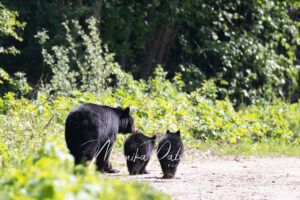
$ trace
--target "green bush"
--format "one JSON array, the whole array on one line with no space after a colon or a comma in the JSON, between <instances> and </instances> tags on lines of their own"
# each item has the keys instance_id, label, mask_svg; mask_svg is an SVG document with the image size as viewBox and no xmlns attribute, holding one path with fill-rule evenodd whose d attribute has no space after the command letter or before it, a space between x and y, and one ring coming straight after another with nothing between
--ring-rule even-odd
<instances>
[{"instance_id":1,"label":"green bush","mask_svg":"<svg viewBox=\"0 0 300 200\"><path fill-rule=\"evenodd\" d=\"M156 133L160 136L168 129L175 130L180 129L185 146L194 145L194 141L203 140L218 143L233 144L245 142L250 143L276 141L286 144L300 144L300 138L300 103L290 104L279 101L267 102L235 110L233 104L228 100L224 101L212 100L205 98L207 90L203 88L188 94L182 91L183 83L179 74L175 77L174 81L165 80L166 74L161 68L157 68L155 76L147 81L135 81L129 78L127 83L115 89L104 92L101 96L86 92L74 92L72 97L57 96L49 100L47 94L39 93L36 100L31 100L24 98L17 99L15 93L8 93L0 99L0 161L2 168L0 182L0 196L9 199L30 199L45 198L64 199L69 197L96 198L101 198L107 195L107 199L126 199L133 195L139 199L164 199L169 197L158 194L147 187L138 184L124 183L104 179L93 170L82 168L76 169L74 174L74 162L66 147L64 137L64 125L67 114L76 105L89 102L116 107L131 107L136 126L140 131L150 135ZM122 147L124 136L118 135L116 146ZM207 83L207 88L213 87L211 83ZM116 195L120 193L124 195L121 197Z\"/></svg>"},{"instance_id":2,"label":"green bush","mask_svg":"<svg viewBox=\"0 0 300 200\"><path fill-rule=\"evenodd\" d=\"M0 1L0 54L10 54L15 55L21 53L13 46L5 46L1 39L7 40L9 37L13 38L17 41L22 41L22 39L19 35L20 30L24 29L25 24L17 20L18 13L10 10L3 6ZM0 65L0 95L2 95L9 91L14 91L12 92L18 93L18 96L23 96L27 95L31 91L31 87L28 84L24 73L20 72L15 72L14 76L10 76L2 67L5 67Z\"/></svg>"},{"instance_id":3,"label":"green bush","mask_svg":"<svg viewBox=\"0 0 300 200\"><path fill-rule=\"evenodd\" d=\"M7 93L8 92L12 92L16 93L17 96L27 96L32 90L32 88L28 83L24 73L20 72L15 73L14 76L11 76L5 71L1 68L0 69L0 94L3 95Z\"/></svg>"},{"instance_id":4,"label":"green bush","mask_svg":"<svg viewBox=\"0 0 300 200\"><path fill-rule=\"evenodd\" d=\"M17 12L9 10L0 2L0 54L14 54L14 55L19 53L19 51L13 46L4 47L4 46L1 39L5 38L7 41L7 37L11 37L19 41L22 41L22 38L17 34L17 30L20 29L24 28L25 24L17 20L18 14Z\"/></svg>"},{"instance_id":5,"label":"green bush","mask_svg":"<svg viewBox=\"0 0 300 200\"><path fill-rule=\"evenodd\" d=\"M53 57L53 63L48 63L55 76L53 82L53 87L70 89L76 84L80 89L82 81L90 83L91 87L82 86L84 90L97 90L108 85L102 80L109 74L116 73L105 69L114 69L114 62L107 65L97 58L102 49L103 54L110 55L98 39L88 25L84 24L84 20L91 16L101 19L101 24L96 24L96 28L101 26L101 38L108 46L110 51L116 53L116 59L124 69L128 70L136 77L150 65L154 68L157 63L164 64L164 68L170 73L169 78L181 70L185 84L185 90L189 92L199 88L204 81L213 79L218 88L218 99L224 99L228 97L235 104L256 103L261 97L271 99L279 97L289 98L299 86L298 70L299 44L299 5L298 1L250 0L246 1L236 0L205 0L199 1L187 0L170 3L161 0L153 1L106 1L102 3L98 1L44 1L28 0L24 3L14 0L3 0L2 3L7 7L13 8L20 13L20 18L26 21L27 27L22 35L24 39L23 43L19 44L22 55L12 59L5 59L1 60L5 67L14 66L10 71L15 71L17 67L27 70L30 82L36 82L42 74L46 75L49 70L48 66L44 65L39 46L34 38L36 31L44 28L48 30L49 38L44 47L56 47L47 51ZM5 17L0 18L0 33L2 24L17 24L16 18L11 16L12 12L5 12ZM0 46L16 45L16 41L0 37ZM66 25L72 33L71 37L65 38L66 29L60 24L67 21ZM73 27L73 20L79 20L82 26ZM7 34L15 32L16 28L7 28ZM97 75L104 65L104 71L100 79ZM83 34L88 37L82 37L82 29L88 31ZM148 64L147 59L152 60L155 64ZM65 70L58 70L58 64ZM62 75L68 76L62 81ZM72 55L75 48L77 55ZM107 56L102 55L103 61ZM83 73L81 78L78 73ZM92 45L90 41L96 41ZM51 79L51 75L46 76Z\"/></svg>"},{"instance_id":6,"label":"green bush","mask_svg":"<svg viewBox=\"0 0 300 200\"><path fill-rule=\"evenodd\" d=\"M50 91L60 95L69 95L78 90L85 92L101 93L110 88L110 86L116 86L123 83L125 75L120 68L120 67L114 60L114 55L108 52L107 46L103 44L100 38L100 33L97 27L98 22L93 18L86 19L87 31L82 27L77 20L68 21L62 24L66 31L65 35L66 41L60 45L55 45L49 50L44 49L42 50L45 63L49 66L53 74L51 78L50 83L45 86L44 91ZM36 36L39 40L41 44L44 44L49 38L45 30L44 32L39 32Z\"/></svg>"},{"instance_id":7,"label":"green bush","mask_svg":"<svg viewBox=\"0 0 300 200\"><path fill-rule=\"evenodd\" d=\"M5 199L65 199L69 198L80 199L168 199L170 198L151 189L147 186L131 182L122 182L115 180L107 180L95 171L95 168L87 169L79 167L74 170L74 162L73 157L69 154L65 144L64 135L64 124L67 113L74 106L87 101L98 102L97 98L93 95L85 94L78 94L78 98L74 98L58 97L50 102L46 98L43 94L38 95L38 99L33 101L24 98L20 99L15 99L13 93L7 93L0 101L2 114L0 114L0 161L1 165L0 178L1 187L0 192L1 197Z\"/></svg>"},{"instance_id":8,"label":"green bush","mask_svg":"<svg viewBox=\"0 0 300 200\"><path fill-rule=\"evenodd\" d=\"M144 185L130 182L123 182L116 180L108 180L103 177L94 170L84 169L80 167L77 167L74 174L74 162L72 157L61 147L61 143L59 140L51 141L49 138L42 148L36 153L31 155L14 166L10 165L4 169L3 169L0 180L1 187L0 192L1 198L6 199L92 199L107 199L111 200L118 199L158 199L169 199L169 197L163 194L154 191L150 188ZM24 155L20 154L19 157L23 158Z\"/></svg>"},{"instance_id":9,"label":"green bush","mask_svg":"<svg viewBox=\"0 0 300 200\"><path fill-rule=\"evenodd\" d=\"M239 1L241 0L227 1L222 0L212 1L207 0L201 1L191 1L187 0L182 3L178 11L177 26L177 36L174 40L178 41L174 54L170 56L170 65L176 66L180 63L187 89L192 91L202 83L205 79L213 79L218 87L219 99L224 99L228 96L232 102L236 104L244 103L249 104L257 103L261 97L270 100L274 98L283 97L289 98L295 91L298 86L298 66L297 55L299 40L299 26L298 19L294 21L291 17L291 10L295 10L295 13L299 12L299 7L294 7L287 1L259 0ZM182 52L183 56L178 56L178 52Z\"/></svg>"},{"instance_id":10,"label":"green bush","mask_svg":"<svg viewBox=\"0 0 300 200\"><path fill-rule=\"evenodd\" d=\"M80 104L89 102L116 107L118 106L125 107L130 106L137 126L139 130L148 134L159 133L163 132L167 129L180 129L184 132L183 137L187 140L191 137L203 139L211 139L224 142L235 143L242 139L257 141L263 140L267 140L271 138L285 140L288 142L298 142L299 118L299 103L289 105L281 101L267 102L247 107L243 107L238 110L235 109L232 103L228 100L223 101L206 99L203 95L207 95L205 89L200 89L188 94L182 91L183 84L179 74L172 82L165 79L166 74L161 68L157 68L155 76L147 81L138 81L128 78L129 82L121 87L117 87L114 91L109 90L101 94L101 96L85 92L74 92L72 97L56 96L51 101L47 99L47 94L39 93L37 100L17 99L16 100L13 93L8 93L0 100L0 110L3 114L0 122L6 126L0 127L8 138L20 137L13 132L22 132L22 140L15 138L14 141L27 142L33 142L37 139L37 144L41 142L45 131L50 131L52 135L56 133L59 135L64 132L64 124L66 116L73 107ZM25 145L20 145L19 149L23 146L27 149L31 149ZM10 123L14 123L13 127Z\"/></svg>"}]
</instances>

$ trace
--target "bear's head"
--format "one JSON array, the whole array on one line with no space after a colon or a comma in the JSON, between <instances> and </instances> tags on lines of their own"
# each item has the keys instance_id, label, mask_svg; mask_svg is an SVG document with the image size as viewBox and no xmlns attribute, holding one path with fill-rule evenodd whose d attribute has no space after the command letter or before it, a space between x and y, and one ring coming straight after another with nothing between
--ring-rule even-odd
<instances>
[{"instance_id":1,"label":"bear's head","mask_svg":"<svg viewBox=\"0 0 300 200\"><path fill-rule=\"evenodd\" d=\"M151 136L153 137L148 137L149 141L151 142L152 146L154 146L156 141L157 137L156 135Z\"/></svg>"},{"instance_id":2,"label":"bear's head","mask_svg":"<svg viewBox=\"0 0 300 200\"><path fill-rule=\"evenodd\" d=\"M168 130L167 129L166 134L173 137L180 137L180 131L179 130L175 132L171 132Z\"/></svg>"},{"instance_id":3,"label":"bear's head","mask_svg":"<svg viewBox=\"0 0 300 200\"><path fill-rule=\"evenodd\" d=\"M122 110L122 113L120 117L119 132L124 134L129 133L135 133L136 131L136 129L134 125L134 121L131 115L130 114L130 108L128 107L124 110Z\"/></svg>"}]
</instances>

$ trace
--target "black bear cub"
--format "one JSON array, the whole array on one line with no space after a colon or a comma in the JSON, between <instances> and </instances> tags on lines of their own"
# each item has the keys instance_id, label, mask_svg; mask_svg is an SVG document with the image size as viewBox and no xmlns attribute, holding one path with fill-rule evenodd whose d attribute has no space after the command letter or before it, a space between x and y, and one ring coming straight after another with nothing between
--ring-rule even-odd
<instances>
[{"instance_id":1,"label":"black bear cub","mask_svg":"<svg viewBox=\"0 0 300 200\"><path fill-rule=\"evenodd\" d=\"M128 107L124 110L120 108L115 108L88 103L76 107L71 111L67 117L65 125L65 137L68 149L75 159L75 164L78 164L88 160L96 163L98 170L102 172L115 173L120 171L113 169L109 161L110 154L114 143L115 142L117 133L131 133L135 132L134 121L130 114L130 110Z\"/></svg>"},{"instance_id":2,"label":"black bear cub","mask_svg":"<svg viewBox=\"0 0 300 200\"><path fill-rule=\"evenodd\" d=\"M183 154L183 145L180 136L180 131L173 133L168 130L167 130L166 134L163 136L158 145L157 152L157 156L161 166L161 168L163 172L163 178L174 178L176 171L178 165L180 161Z\"/></svg>"},{"instance_id":3,"label":"black bear cub","mask_svg":"<svg viewBox=\"0 0 300 200\"><path fill-rule=\"evenodd\" d=\"M127 166L130 175L147 174L146 167L148 163L152 153L154 145L155 145L156 135L152 137L148 137L143 134L139 133L135 133L137 134L130 135L126 140L124 146L124 153L126 158Z\"/></svg>"}]
</instances>

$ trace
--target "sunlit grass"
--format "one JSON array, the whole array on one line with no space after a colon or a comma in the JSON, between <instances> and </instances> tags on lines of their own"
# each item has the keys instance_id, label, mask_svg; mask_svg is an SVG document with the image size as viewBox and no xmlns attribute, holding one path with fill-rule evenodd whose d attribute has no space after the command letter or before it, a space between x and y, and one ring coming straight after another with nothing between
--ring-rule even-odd
<instances>
[{"instance_id":1,"label":"sunlit grass","mask_svg":"<svg viewBox=\"0 0 300 200\"><path fill-rule=\"evenodd\" d=\"M210 150L215 154L219 156L231 155L252 156L289 156L287 157L294 156L300 156L300 144L290 144L277 140L270 140L272 141L252 142L240 142L236 144L218 143L214 141L200 142L194 142L191 146L196 149L202 151L206 151Z\"/></svg>"}]
</instances>

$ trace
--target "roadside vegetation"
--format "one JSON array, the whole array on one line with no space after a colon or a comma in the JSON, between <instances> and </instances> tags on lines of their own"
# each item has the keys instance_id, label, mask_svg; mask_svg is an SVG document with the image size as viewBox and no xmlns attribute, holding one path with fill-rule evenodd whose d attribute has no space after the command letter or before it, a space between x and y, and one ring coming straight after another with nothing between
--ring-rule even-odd
<instances>
[{"instance_id":1,"label":"roadside vegetation","mask_svg":"<svg viewBox=\"0 0 300 200\"><path fill-rule=\"evenodd\" d=\"M130 107L138 130L150 136L154 134L161 136L168 129L173 131L180 130L185 147L197 151L210 151L216 155L293 156L300 156L300 132L299 67L297 59L299 42L298 4L290 1L279 2L266 0L247 3L238 1L225 4L221 1L216 1L217 7L209 1L200 4L190 1L169 7L162 2L151 5L158 9L160 18L153 17L147 26L134 16L126 33L122 30L113 30L117 25L124 26L122 12L115 14L115 7L144 14L142 3L134 6L110 3L103 4L103 11L108 13L100 23L98 14L94 12L91 17L89 4L73 4L60 6L59 12L68 10L64 18L58 17L56 23L52 22L42 28L36 25L40 31L33 33L25 27L33 28L35 25L25 17L26 11L34 12L26 6L18 12L13 11L7 7L20 8L18 3L0 3L0 52L1 56L0 73L0 196L6 199L168 199L171 197L156 191L144 184L107 179L93 169L88 169L82 166L75 167L73 159L66 148L64 136L64 124L68 112L77 105L90 102L115 107ZM151 49L151 34L163 31L168 26L172 38L173 46L165 47L168 55L157 63L145 63L138 58L143 56L146 48L152 56L156 48ZM37 6L47 7L49 13L56 15L57 6L64 4L62 0L50 3L42 3ZM22 73L9 69L10 65L27 62ZM126 136L119 135L115 147L120 152ZM164 18L167 13L171 14L162 27L157 26L159 19ZM42 71L38 80L34 71L35 67L41 67ZM136 40L130 39L131 29L137 29ZM105 28L101 33L99 27L102 22ZM72 16L69 8L76 8ZM204 12L200 14L196 8L201 8ZM24 59L28 55L35 61ZM10 62L8 58L16 58L15 62ZM125 41L118 47L119 40ZM48 24L39 20L40 25ZM32 69L27 63L33 64ZM212 23L205 23L209 19ZM22 36L26 39L22 43ZM147 56L145 60L152 59Z\"/></svg>"}]
</instances>

